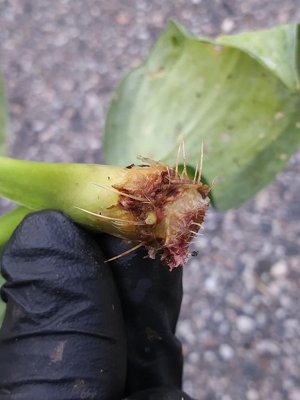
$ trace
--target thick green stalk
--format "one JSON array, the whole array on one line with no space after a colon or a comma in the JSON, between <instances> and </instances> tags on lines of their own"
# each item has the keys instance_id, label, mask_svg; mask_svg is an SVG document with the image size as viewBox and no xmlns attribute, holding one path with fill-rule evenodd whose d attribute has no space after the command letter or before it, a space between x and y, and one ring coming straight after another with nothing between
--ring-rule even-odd
<instances>
[{"instance_id":1,"label":"thick green stalk","mask_svg":"<svg viewBox=\"0 0 300 400\"><path fill-rule=\"evenodd\" d=\"M30 210L55 209L63 212L76 222L90 228L98 230L123 238L139 242L139 246L145 246L150 257L154 257L158 251L163 250L161 258L171 269L184 263L188 255L189 244L202 223L209 204L208 194L211 189L200 181L201 173L191 181L185 167L180 175L177 168L172 169L166 165L149 160L143 159L144 165L139 166L131 165L125 168L113 166L84 164L46 163L23 161L0 157L0 196L6 197Z\"/></svg>"},{"instance_id":2,"label":"thick green stalk","mask_svg":"<svg viewBox=\"0 0 300 400\"><path fill-rule=\"evenodd\" d=\"M0 157L0 195L10 199L21 205L31 210L52 209L56 209L64 212L77 222L90 227L99 228L99 220L91 217L79 209L82 208L95 213L102 213L107 216L116 217L116 216L111 208L118 203L118 194L108 189L113 185L120 184L126 175L126 169L119 167L87 164L45 163L18 160L2 157ZM109 230L107 221L101 221L105 227Z\"/></svg>"}]
</instances>

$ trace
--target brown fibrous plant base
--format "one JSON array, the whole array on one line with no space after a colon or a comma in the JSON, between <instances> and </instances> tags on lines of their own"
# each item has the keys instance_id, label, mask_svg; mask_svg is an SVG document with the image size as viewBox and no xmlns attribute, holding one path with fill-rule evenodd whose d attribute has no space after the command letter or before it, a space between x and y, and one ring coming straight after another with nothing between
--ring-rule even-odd
<instances>
[{"instance_id":1,"label":"brown fibrous plant base","mask_svg":"<svg viewBox=\"0 0 300 400\"><path fill-rule=\"evenodd\" d=\"M126 167L132 171L127 181L121 185L113 187L120 193L118 207L129 212L137 223L135 227L140 244L134 246L133 250L144 245L147 250L149 257L154 258L157 253L161 253L161 260L171 270L185 263L189 255L189 245L197 235L199 230L202 226L209 203L208 195L212 187L201 182L203 151L202 145L200 164L196 166L194 179L188 176L183 142L178 150L183 150L183 169L179 174L178 155L175 170L162 163L156 162L140 157L145 164L141 166L130 165ZM122 255L113 258L117 258Z\"/></svg>"}]
</instances>

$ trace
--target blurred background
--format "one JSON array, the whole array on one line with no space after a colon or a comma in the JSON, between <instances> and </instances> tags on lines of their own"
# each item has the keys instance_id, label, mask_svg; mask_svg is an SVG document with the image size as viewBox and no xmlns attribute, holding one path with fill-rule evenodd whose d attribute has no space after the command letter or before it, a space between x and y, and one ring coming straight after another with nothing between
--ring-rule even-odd
<instances>
[{"instance_id":1,"label":"blurred background","mask_svg":"<svg viewBox=\"0 0 300 400\"><path fill-rule=\"evenodd\" d=\"M141 62L168 20L174 18L199 35L214 36L220 34L263 28L294 21L300 21L300 0L275 0L263 2L258 0L120 0L0 0L0 67L4 75L11 129L9 155L34 160L88 162L102 162L101 141L106 112L115 87L124 74ZM183 345L185 358L184 389L197 399L218 400L300 399L300 250L300 181L299 177L300 157L299 151L274 182L262 191L252 200L238 209L221 214L211 209L207 218L204 233L198 243L199 255L185 267L184 282L185 293L178 333ZM4 211L6 204L1 202L0 210Z\"/></svg>"}]
</instances>

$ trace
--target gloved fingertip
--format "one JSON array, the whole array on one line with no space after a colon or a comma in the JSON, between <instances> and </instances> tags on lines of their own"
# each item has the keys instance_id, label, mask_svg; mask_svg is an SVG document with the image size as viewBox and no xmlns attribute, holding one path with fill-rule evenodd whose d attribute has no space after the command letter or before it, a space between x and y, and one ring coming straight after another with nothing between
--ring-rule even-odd
<instances>
[{"instance_id":1,"label":"gloved fingertip","mask_svg":"<svg viewBox=\"0 0 300 400\"><path fill-rule=\"evenodd\" d=\"M16 230L7 245L2 258L2 269L7 280L1 291L8 305L0 334L0 400L4 391L12 393L9 398L21 400L47 398L50 391L52 399L66 399L91 398L89 393L93 393L93 398L118 398L123 394L126 369L126 346L124 325L120 301L109 266L105 263L101 249L89 233L83 230L61 213L54 211L44 211L27 216Z\"/></svg>"},{"instance_id":2,"label":"gloved fingertip","mask_svg":"<svg viewBox=\"0 0 300 400\"><path fill-rule=\"evenodd\" d=\"M31 248L42 248L47 247L51 243L60 243L68 239L66 234L70 229L74 229L74 223L66 216L62 213L54 210L44 210L27 215L14 232L5 249L4 255L11 251L12 253L15 248Z\"/></svg>"}]
</instances>

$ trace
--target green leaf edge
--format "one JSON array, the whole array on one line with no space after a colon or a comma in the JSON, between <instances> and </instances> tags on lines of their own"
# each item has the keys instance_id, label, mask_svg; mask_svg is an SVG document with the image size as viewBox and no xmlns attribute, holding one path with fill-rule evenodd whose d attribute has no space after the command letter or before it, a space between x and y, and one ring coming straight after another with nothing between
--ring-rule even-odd
<instances>
[{"instance_id":1,"label":"green leaf edge","mask_svg":"<svg viewBox=\"0 0 300 400\"><path fill-rule=\"evenodd\" d=\"M272 31L282 27L290 28L291 32L293 32L294 62L293 62L295 69L295 76L296 86L290 85L288 83L285 79L282 79L281 75L274 69L270 68L268 64L258 55L245 46L238 46L234 45L226 41L233 36L238 37L239 35L255 33L255 31L244 31L238 34L234 35L223 35L219 36L215 39L217 43L231 47L239 50L247 54L258 62L263 66L275 76L289 89L296 92L300 89L300 53L300 24L295 23L293 24L286 24L277 26L263 30L258 31L260 32L271 33Z\"/></svg>"}]
</instances>

